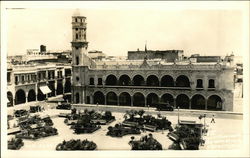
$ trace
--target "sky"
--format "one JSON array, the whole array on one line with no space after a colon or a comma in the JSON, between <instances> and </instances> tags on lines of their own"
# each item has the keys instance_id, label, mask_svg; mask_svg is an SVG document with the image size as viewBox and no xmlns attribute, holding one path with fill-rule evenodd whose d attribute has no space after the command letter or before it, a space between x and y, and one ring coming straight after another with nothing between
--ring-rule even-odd
<instances>
[{"instance_id":1,"label":"sky","mask_svg":"<svg viewBox=\"0 0 250 158\"><path fill-rule=\"evenodd\" d=\"M130 8L120 6L116 8L106 6L105 8L97 7L88 8L84 7L77 10L84 16L87 17L87 40L89 44L88 50L99 50L108 55L117 56L126 56L128 51L138 50L136 49L144 50L146 42L148 50L184 50L184 55L198 54L203 55L225 55L233 53L236 55L242 55L243 51L242 43L244 39L243 24L243 20L242 11L235 9L191 9L183 7L182 9L169 9L169 6L165 8L162 5L161 8L154 6L150 7L146 7L135 6ZM47 50L71 50L72 31L71 24L72 20L71 17L76 12L76 8L61 9L47 8L27 8L23 9L7 9L7 51L8 55L17 55L26 54L26 49L39 49L40 45L46 45Z\"/></svg>"}]
</instances>

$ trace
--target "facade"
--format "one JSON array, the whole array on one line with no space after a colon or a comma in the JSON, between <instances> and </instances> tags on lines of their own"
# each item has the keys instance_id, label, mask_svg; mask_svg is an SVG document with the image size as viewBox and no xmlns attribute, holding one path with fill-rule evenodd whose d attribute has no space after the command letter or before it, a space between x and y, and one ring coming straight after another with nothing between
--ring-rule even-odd
<instances>
[{"instance_id":1,"label":"facade","mask_svg":"<svg viewBox=\"0 0 250 158\"><path fill-rule=\"evenodd\" d=\"M143 52L128 52L128 58L124 60L94 60L88 57L87 51L88 43L86 39L86 17L80 16L72 16L72 22L73 38L72 43L72 69L73 73L72 84L72 101L76 104L93 104L106 105L129 106L147 106L154 107L160 103L168 103L174 106L183 109L216 110L233 111L234 68L230 63L218 61L214 62L204 62L200 63L189 60L187 61L183 59L183 51L165 51L161 52L167 57L160 57L155 54L156 51L151 51L155 55L150 56L147 50ZM174 56L173 60L167 56Z\"/></svg>"},{"instance_id":2,"label":"facade","mask_svg":"<svg viewBox=\"0 0 250 158\"><path fill-rule=\"evenodd\" d=\"M9 101L8 106L16 106L20 104L24 104L30 102L47 100L48 98L67 93L71 93L71 64L46 62L42 64L39 63L21 64L14 65L8 62L7 75L7 96Z\"/></svg>"}]
</instances>

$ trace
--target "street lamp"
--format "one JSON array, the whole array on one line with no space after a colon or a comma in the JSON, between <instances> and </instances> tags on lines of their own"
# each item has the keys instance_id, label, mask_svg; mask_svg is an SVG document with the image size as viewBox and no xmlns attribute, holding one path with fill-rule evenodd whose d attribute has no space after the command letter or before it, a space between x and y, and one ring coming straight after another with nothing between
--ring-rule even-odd
<instances>
[{"instance_id":1,"label":"street lamp","mask_svg":"<svg viewBox=\"0 0 250 158\"><path fill-rule=\"evenodd\" d=\"M178 125L180 121L179 116L179 105L178 108Z\"/></svg>"}]
</instances>

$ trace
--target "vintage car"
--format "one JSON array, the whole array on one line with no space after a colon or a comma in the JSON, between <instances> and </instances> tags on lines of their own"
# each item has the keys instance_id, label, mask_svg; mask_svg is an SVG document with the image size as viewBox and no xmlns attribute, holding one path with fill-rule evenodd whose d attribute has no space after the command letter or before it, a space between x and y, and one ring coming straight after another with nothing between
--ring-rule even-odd
<instances>
[{"instance_id":1,"label":"vintage car","mask_svg":"<svg viewBox=\"0 0 250 158\"><path fill-rule=\"evenodd\" d=\"M19 117L24 116L28 114L28 111L23 109L19 110L16 110L14 113L15 117Z\"/></svg>"},{"instance_id":2,"label":"vintage car","mask_svg":"<svg viewBox=\"0 0 250 158\"><path fill-rule=\"evenodd\" d=\"M157 110L164 111L174 111L174 107L172 106L168 103L161 103L156 106Z\"/></svg>"},{"instance_id":3,"label":"vintage car","mask_svg":"<svg viewBox=\"0 0 250 158\"><path fill-rule=\"evenodd\" d=\"M30 106L30 113L42 112L40 111L42 111L42 107L39 105L35 106Z\"/></svg>"},{"instance_id":4,"label":"vintage car","mask_svg":"<svg viewBox=\"0 0 250 158\"><path fill-rule=\"evenodd\" d=\"M71 108L71 104L66 102L60 103L62 102L59 102L56 108L57 109L63 109L70 110Z\"/></svg>"}]
</instances>

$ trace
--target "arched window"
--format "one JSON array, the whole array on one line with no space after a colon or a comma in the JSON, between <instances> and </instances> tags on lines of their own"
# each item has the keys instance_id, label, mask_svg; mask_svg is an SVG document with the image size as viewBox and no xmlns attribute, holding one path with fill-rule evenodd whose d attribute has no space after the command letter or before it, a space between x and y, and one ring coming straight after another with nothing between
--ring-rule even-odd
<instances>
[{"instance_id":1,"label":"arched window","mask_svg":"<svg viewBox=\"0 0 250 158\"><path fill-rule=\"evenodd\" d=\"M184 75L180 75L176 80L176 87L190 87L190 82L188 77Z\"/></svg>"},{"instance_id":2,"label":"arched window","mask_svg":"<svg viewBox=\"0 0 250 158\"><path fill-rule=\"evenodd\" d=\"M106 81L106 85L116 85L117 84L117 80L116 76L112 75L108 75L110 76L107 76Z\"/></svg>"}]
</instances>

